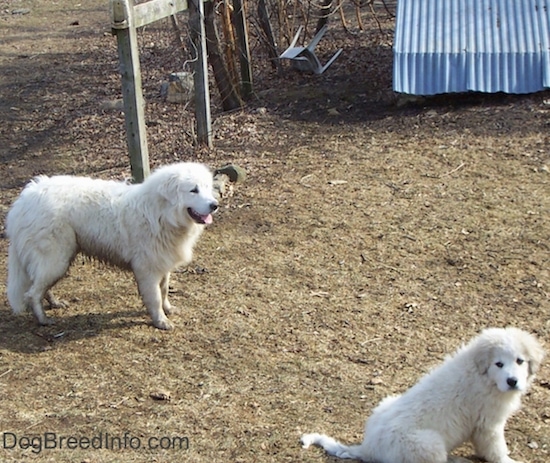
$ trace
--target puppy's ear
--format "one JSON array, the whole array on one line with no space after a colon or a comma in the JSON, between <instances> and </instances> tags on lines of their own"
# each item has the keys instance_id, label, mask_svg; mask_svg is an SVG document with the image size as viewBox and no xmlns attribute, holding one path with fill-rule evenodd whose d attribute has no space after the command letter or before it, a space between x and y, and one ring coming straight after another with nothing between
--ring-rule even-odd
<instances>
[{"instance_id":1,"label":"puppy's ear","mask_svg":"<svg viewBox=\"0 0 550 463\"><path fill-rule=\"evenodd\" d=\"M479 374L484 375L487 373L491 365L493 357L493 348L489 346L485 343L480 343L475 351L474 361Z\"/></svg>"},{"instance_id":2,"label":"puppy's ear","mask_svg":"<svg viewBox=\"0 0 550 463\"><path fill-rule=\"evenodd\" d=\"M541 345L535 337L527 333L523 341L525 346L528 358L529 371L529 375L533 377L539 369L545 354L545 353Z\"/></svg>"}]
</instances>

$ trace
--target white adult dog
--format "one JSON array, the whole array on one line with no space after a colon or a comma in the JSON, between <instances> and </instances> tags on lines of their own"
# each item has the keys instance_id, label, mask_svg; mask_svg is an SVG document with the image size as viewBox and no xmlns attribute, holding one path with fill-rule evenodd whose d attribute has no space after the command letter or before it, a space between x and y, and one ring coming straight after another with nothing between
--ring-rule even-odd
<instances>
[{"instance_id":1,"label":"white adult dog","mask_svg":"<svg viewBox=\"0 0 550 463\"><path fill-rule=\"evenodd\" d=\"M306 448L313 444L323 447L329 454L342 458L352 458L367 462L386 463L444 463L448 461L465 461L458 458L449 457L448 453L466 441L472 442L478 455L491 463L515 463L509 456L504 436L504 429L507 418L520 407L521 395L528 389L543 358L543 349L534 336L516 328L489 328L424 377L414 386L402 395L386 397L375 409L365 425L363 442L359 445L346 446L325 435L317 434L306 434L302 436L302 444Z\"/></svg>"},{"instance_id":2,"label":"white adult dog","mask_svg":"<svg viewBox=\"0 0 550 463\"><path fill-rule=\"evenodd\" d=\"M205 225L212 222L212 214L219 206L213 195L213 176L206 166L196 163L179 163L159 168L141 184L132 185L128 183L70 176L38 177L29 183L14 203L7 216L6 232L9 240L7 296L14 313L19 314L31 307L39 324L46 325L54 322L44 314L43 301L44 297L53 307L59 305L49 289L65 275L72 261L79 252L102 261L133 272L142 298L156 328L173 329L173 323L165 316L173 310L168 300L168 290L170 271L191 261L193 248Z\"/></svg>"}]
</instances>

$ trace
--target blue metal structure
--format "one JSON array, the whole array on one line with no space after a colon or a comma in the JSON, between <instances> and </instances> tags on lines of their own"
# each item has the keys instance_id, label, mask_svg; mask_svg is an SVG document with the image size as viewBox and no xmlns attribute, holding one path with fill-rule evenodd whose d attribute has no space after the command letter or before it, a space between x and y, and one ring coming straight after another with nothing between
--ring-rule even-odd
<instances>
[{"instance_id":1,"label":"blue metal structure","mask_svg":"<svg viewBox=\"0 0 550 463\"><path fill-rule=\"evenodd\" d=\"M535 92L550 88L550 0L398 0L394 52L394 91L401 93L420 95L431 95L445 93L475 91L492 93L501 92L518 94Z\"/></svg>"}]
</instances>

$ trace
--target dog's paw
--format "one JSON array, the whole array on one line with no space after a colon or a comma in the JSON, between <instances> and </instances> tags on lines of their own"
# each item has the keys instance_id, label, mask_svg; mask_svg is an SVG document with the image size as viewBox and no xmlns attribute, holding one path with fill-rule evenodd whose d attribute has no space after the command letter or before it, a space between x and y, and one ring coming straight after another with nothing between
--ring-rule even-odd
<instances>
[{"instance_id":1,"label":"dog's paw","mask_svg":"<svg viewBox=\"0 0 550 463\"><path fill-rule=\"evenodd\" d=\"M45 326L55 325L56 321L55 319L51 317L50 317L45 316L41 317L39 321L38 321L40 325Z\"/></svg>"},{"instance_id":2,"label":"dog's paw","mask_svg":"<svg viewBox=\"0 0 550 463\"><path fill-rule=\"evenodd\" d=\"M156 328L164 330L170 330L174 329L174 325L168 318L164 318L162 319L153 321L153 324Z\"/></svg>"},{"instance_id":3,"label":"dog's paw","mask_svg":"<svg viewBox=\"0 0 550 463\"><path fill-rule=\"evenodd\" d=\"M64 309L68 307L69 305L66 301L54 299L50 301L49 302L49 307L48 305L47 309Z\"/></svg>"},{"instance_id":4,"label":"dog's paw","mask_svg":"<svg viewBox=\"0 0 550 463\"><path fill-rule=\"evenodd\" d=\"M495 456L491 458L487 458L487 461L491 463L523 463L522 461L518 461L511 458L506 455L502 456Z\"/></svg>"},{"instance_id":5,"label":"dog's paw","mask_svg":"<svg viewBox=\"0 0 550 463\"><path fill-rule=\"evenodd\" d=\"M171 305L168 301L165 301L163 305L163 309L166 315L171 315L176 314L180 312L180 309Z\"/></svg>"},{"instance_id":6,"label":"dog's paw","mask_svg":"<svg viewBox=\"0 0 550 463\"><path fill-rule=\"evenodd\" d=\"M447 463L472 463L472 461L462 457L454 456L449 456L447 460Z\"/></svg>"},{"instance_id":7,"label":"dog's paw","mask_svg":"<svg viewBox=\"0 0 550 463\"><path fill-rule=\"evenodd\" d=\"M523 462L515 460L507 456L506 457L502 457L504 458L498 463L523 463Z\"/></svg>"},{"instance_id":8,"label":"dog's paw","mask_svg":"<svg viewBox=\"0 0 550 463\"><path fill-rule=\"evenodd\" d=\"M47 291L45 295L45 298L49 305L46 309L61 309L66 308L68 307L68 303L62 300L60 300L54 297L52 291Z\"/></svg>"}]
</instances>

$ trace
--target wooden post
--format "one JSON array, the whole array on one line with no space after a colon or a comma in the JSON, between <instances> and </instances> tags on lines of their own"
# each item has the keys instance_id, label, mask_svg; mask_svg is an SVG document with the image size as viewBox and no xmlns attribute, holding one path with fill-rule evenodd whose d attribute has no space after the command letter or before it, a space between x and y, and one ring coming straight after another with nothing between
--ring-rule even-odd
<instances>
[{"instance_id":1,"label":"wooden post","mask_svg":"<svg viewBox=\"0 0 550 463\"><path fill-rule=\"evenodd\" d=\"M142 182L150 173L144 110L144 103L142 88L136 29L133 20L134 0L111 0L112 26L117 37L124 106L127 141L131 166L131 171L134 182Z\"/></svg>"},{"instance_id":2,"label":"wooden post","mask_svg":"<svg viewBox=\"0 0 550 463\"><path fill-rule=\"evenodd\" d=\"M143 26L188 9L188 0L150 0L136 5L134 0L110 0L110 4L113 33L117 36L125 115L125 122L132 175L135 182L141 182L150 173L143 97L137 38L137 28ZM195 76L195 86L197 133L199 143L212 147L212 137L207 65L206 40L204 25L204 11L203 0L190 0L192 4L191 13L195 13L195 26L198 36L195 45L198 54Z\"/></svg>"},{"instance_id":3,"label":"wooden post","mask_svg":"<svg viewBox=\"0 0 550 463\"><path fill-rule=\"evenodd\" d=\"M239 53L241 76L241 87L243 96L245 99L251 96L253 90L252 79L252 72L247 30L246 23L246 18L243 0L233 0L235 10L233 14L233 19L237 35L237 40Z\"/></svg>"},{"instance_id":4,"label":"wooden post","mask_svg":"<svg viewBox=\"0 0 550 463\"><path fill-rule=\"evenodd\" d=\"M190 13L189 22L191 39L197 54L197 60L195 64L194 82L195 86L195 100L198 143L206 146L212 148L212 135L210 105L210 99L208 81L208 70L207 51L206 36L204 20L204 7L203 0L189 0L189 7Z\"/></svg>"}]
</instances>

